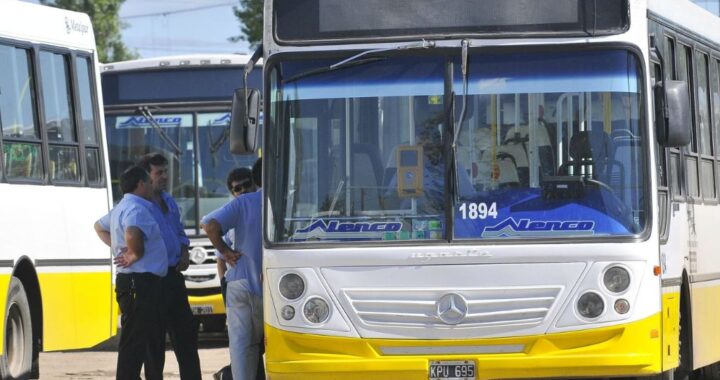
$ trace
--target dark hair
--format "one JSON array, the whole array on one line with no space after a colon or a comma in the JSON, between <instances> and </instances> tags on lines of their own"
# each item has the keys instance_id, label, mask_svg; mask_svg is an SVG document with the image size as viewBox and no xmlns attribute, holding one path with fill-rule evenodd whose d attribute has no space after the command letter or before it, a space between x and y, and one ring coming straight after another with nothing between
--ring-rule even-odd
<instances>
[{"instance_id":1,"label":"dark hair","mask_svg":"<svg viewBox=\"0 0 720 380\"><path fill-rule=\"evenodd\" d=\"M258 158L254 164L253 165L252 170L253 180L258 187L262 187L262 158Z\"/></svg>"},{"instance_id":2,"label":"dark hair","mask_svg":"<svg viewBox=\"0 0 720 380\"><path fill-rule=\"evenodd\" d=\"M132 166L123 172L120 176L119 180L122 193L125 194L134 192L137 188L140 181L144 181L145 182L149 181L149 176L146 170L141 167L137 166Z\"/></svg>"},{"instance_id":3,"label":"dark hair","mask_svg":"<svg viewBox=\"0 0 720 380\"><path fill-rule=\"evenodd\" d=\"M148 153L140 158L136 164L138 166L142 168L149 173L151 170L151 166L164 166L168 165L168 161L162 154L158 153Z\"/></svg>"},{"instance_id":4,"label":"dark hair","mask_svg":"<svg viewBox=\"0 0 720 380\"><path fill-rule=\"evenodd\" d=\"M252 172L249 168L245 167L239 167L241 168L236 168L230 171L227 177L226 181L228 190L232 193L232 182L239 182L243 183L252 181Z\"/></svg>"}]
</instances>

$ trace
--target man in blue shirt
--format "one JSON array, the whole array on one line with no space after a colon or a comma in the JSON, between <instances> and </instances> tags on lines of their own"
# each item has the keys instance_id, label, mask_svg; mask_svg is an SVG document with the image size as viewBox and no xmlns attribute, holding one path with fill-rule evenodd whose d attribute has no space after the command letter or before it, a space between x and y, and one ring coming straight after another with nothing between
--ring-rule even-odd
<instances>
[{"instance_id":1,"label":"man in blue shirt","mask_svg":"<svg viewBox=\"0 0 720 380\"><path fill-rule=\"evenodd\" d=\"M203 218L201 223L211 242L230 267L225 275L227 283L227 305L226 310L233 380L255 380L263 339L263 322L261 273L262 269L262 246L261 229L262 207L262 191L258 190L238 197ZM259 188L261 185L261 160L258 160L253 167L253 179ZM230 248L223 239L223 234L234 228L234 247Z\"/></svg>"},{"instance_id":2,"label":"man in blue shirt","mask_svg":"<svg viewBox=\"0 0 720 380\"><path fill-rule=\"evenodd\" d=\"M257 191L257 186L253 179L252 170L247 167L235 168L229 172L226 181L228 189L233 198L239 197L241 195ZM225 276L228 269L222 254L216 253L218 275L220 279L223 302L227 305L227 284ZM257 374L257 379L261 380L265 380L264 366L262 356L264 352L264 348L261 344L260 349ZM235 233L234 229L230 229L225 234L223 238L225 242L230 248L234 249ZM213 375L215 379L223 379L223 376L231 377L231 365L228 365Z\"/></svg>"},{"instance_id":3,"label":"man in blue shirt","mask_svg":"<svg viewBox=\"0 0 720 380\"><path fill-rule=\"evenodd\" d=\"M161 282L167 271L167 252L158 224L150 211L152 206L149 200L152 190L147 172L139 167L132 167L120 175L120 184L124 197L112 211L95 223L95 230L102 241L111 246L117 271L116 280L116 298L121 311L121 329L116 378L135 380L139 378L142 365L146 356L158 357L164 355L164 335L159 333L160 319L160 303L162 296ZM146 379L162 379L162 373L146 368Z\"/></svg>"},{"instance_id":4,"label":"man in blue shirt","mask_svg":"<svg viewBox=\"0 0 720 380\"><path fill-rule=\"evenodd\" d=\"M187 269L189 265L189 240L185 232L181 219L179 208L172 196L166 191L168 180L168 160L160 154L147 154L137 164L149 173L153 191L151 199L153 208L153 213L157 219L167 247L168 259L168 274L163 280L163 320L177 359L182 380L201 379L200 363L198 353L198 326L190 308L188 300L188 294L184 278L181 272ZM146 366L162 371L164 364L164 357L157 362L151 354L147 359Z\"/></svg>"},{"instance_id":5,"label":"man in blue shirt","mask_svg":"<svg viewBox=\"0 0 720 380\"><path fill-rule=\"evenodd\" d=\"M246 167L241 167L233 169L229 172L226 181L228 189L233 198L237 197L243 194L257 191L257 188L253 180L251 168ZM225 302L227 284L224 276L227 271L227 266L220 254L217 258L217 269L221 284L221 290L224 302ZM224 238L227 245L232 248L234 247L234 230L230 230L225 234Z\"/></svg>"}]
</instances>

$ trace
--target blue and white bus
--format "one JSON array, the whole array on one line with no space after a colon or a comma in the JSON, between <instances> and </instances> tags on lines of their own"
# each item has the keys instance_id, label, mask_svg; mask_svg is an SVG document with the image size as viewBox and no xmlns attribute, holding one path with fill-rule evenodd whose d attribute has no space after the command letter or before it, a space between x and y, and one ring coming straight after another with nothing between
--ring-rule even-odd
<instances>
[{"instance_id":1,"label":"blue and white bus","mask_svg":"<svg viewBox=\"0 0 720 380\"><path fill-rule=\"evenodd\" d=\"M216 261L211 244L202 234L199 223L201 217L226 202L230 196L225 181L228 172L234 168L251 166L258 155L231 155L228 148L230 108L233 91L242 78L246 56L228 54L179 56L134 60L103 65L101 73L111 178L115 185L120 173L144 154L151 152L161 152L168 158L170 179L168 191L175 197L181 209L182 219L191 242L191 266L185 273L191 308L196 315L200 316L205 330L219 330L224 328L224 307L220 293L220 283L217 277ZM113 198L117 201L122 197L117 186L113 186ZM260 84L258 71L251 79L252 83Z\"/></svg>"},{"instance_id":2,"label":"blue and white bus","mask_svg":"<svg viewBox=\"0 0 720 380\"><path fill-rule=\"evenodd\" d=\"M266 0L263 48L256 53L263 58L264 162L264 299L267 372L272 379L423 379L427 380L607 377L719 379L720 369L720 258L718 177L720 164L720 19L688 0ZM233 115L233 136L252 136L261 92L240 90ZM241 148L253 150L251 140Z\"/></svg>"}]
</instances>

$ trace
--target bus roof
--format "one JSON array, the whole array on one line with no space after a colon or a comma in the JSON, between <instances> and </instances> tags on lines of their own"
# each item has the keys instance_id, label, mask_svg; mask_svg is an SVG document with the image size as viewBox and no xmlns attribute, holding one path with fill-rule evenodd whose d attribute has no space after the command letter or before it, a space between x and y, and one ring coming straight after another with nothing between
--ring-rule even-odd
<instances>
[{"instance_id":1,"label":"bus roof","mask_svg":"<svg viewBox=\"0 0 720 380\"><path fill-rule=\"evenodd\" d=\"M246 64L250 57L249 55L241 54L195 54L191 55L179 55L140 59L110 63L102 65L102 72L114 72L149 69L162 67L165 68L178 68L218 66L229 66L242 65Z\"/></svg>"},{"instance_id":2,"label":"bus roof","mask_svg":"<svg viewBox=\"0 0 720 380\"><path fill-rule=\"evenodd\" d=\"M0 37L33 43L67 47L88 51L96 50L92 24L87 14L13 0L0 1Z\"/></svg>"}]
</instances>

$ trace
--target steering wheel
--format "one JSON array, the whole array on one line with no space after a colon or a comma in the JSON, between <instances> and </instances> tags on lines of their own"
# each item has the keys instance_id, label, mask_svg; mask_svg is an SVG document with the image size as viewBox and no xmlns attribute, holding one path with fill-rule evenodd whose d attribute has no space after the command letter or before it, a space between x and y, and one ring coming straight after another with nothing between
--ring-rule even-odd
<instances>
[{"instance_id":1,"label":"steering wheel","mask_svg":"<svg viewBox=\"0 0 720 380\"><path fill-rule=\"evenodd\" d=\"M611 194L614 201L614 203L617 208L616 212L620 215L625 216L629 216L629 211L626 204L617 196L614 189L604 182L595 179L589 178L583 178L583 183L586 185L593 185L599 188L604 189Z\"/></svg>"}]
</instances>

